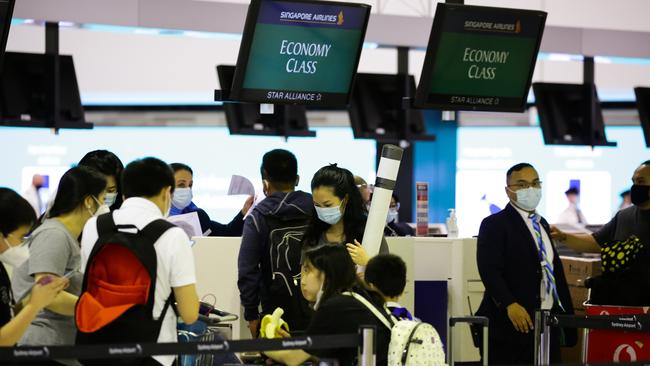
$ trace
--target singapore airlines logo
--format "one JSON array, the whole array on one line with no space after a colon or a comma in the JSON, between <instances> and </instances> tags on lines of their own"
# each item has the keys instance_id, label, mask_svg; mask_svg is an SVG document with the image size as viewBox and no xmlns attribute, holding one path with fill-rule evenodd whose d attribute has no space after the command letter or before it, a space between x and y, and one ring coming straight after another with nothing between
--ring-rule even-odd
<instances>
[{"instance_id":1,"label":"singapore airlines logo","mask_svg":"<svg viewBox=\"0 0 650 366\"><path fill-rule=\"evenodd\" d=\"M522 25L520 20L518 20L513 23L503 23L486 21L474 20L466 20L464 23L464 29L467 31L482 31L497 32L515 34L520 34L522 31Z\"/></svg>"},{"instance_id":2,"label":"singapore airlines logo","mask_svg":"<svg viewBox=\"0 0 650 366\"><path fill-rule=\"evenodd\" d=\"M344 14L342 10L337 14L322 14L303 12L298 12L284 11L280 12L280 21L285 22L302 23L323 24L332 25L336 25L340 26L344 24Z\"/></svg>"}]
</instances>

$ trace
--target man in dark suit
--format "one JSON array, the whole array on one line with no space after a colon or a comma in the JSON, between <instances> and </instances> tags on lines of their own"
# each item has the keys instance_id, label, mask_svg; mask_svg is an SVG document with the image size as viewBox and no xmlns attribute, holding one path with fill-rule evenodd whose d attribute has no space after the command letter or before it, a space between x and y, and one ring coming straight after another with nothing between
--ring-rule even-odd
<instances>
[{"instance_id":1,"label":"man in dark suit","mask_svg":"<svg viewBox=\"0 0 650 366\"><path fill-rule=\"evenodd\" d=\"M477 252L477 262L480 274L485 287L485 293L477 315L489 317L489 364L532 364L534 360L534 314L537 309L548 309L558 313L574 313L561 262L551 238L549 225L535 210L541 198L541 183L537 171L529 164L521 162L508 170L506 192L510 202L505 209L483 220L479 232ZM575 343L577 332L553 328L551 339L550 361L560 362L560 337L566 345Z\"/></svg>"}]
</instances>

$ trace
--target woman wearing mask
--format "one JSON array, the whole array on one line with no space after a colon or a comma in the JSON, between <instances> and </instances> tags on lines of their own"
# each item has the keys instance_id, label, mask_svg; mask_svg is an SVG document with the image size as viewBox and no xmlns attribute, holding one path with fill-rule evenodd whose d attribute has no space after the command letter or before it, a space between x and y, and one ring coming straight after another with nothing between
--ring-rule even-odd
<instances>
[{"instance_id":1,"label":"woman wearing mask","mask_svg":"<svg viewBox=\"0 0 650 366\"><path fill-rule=\"evenodd\" d=\"M97 171L105 176L107 182L106 187L105 203L111 211L119 209L122 203L122 192L120 179L124 166L120 159L112 152L105 150L96 150L88 153L79 161L78 165L88 167Z\"/></svg>"},{"instance_id":2,"label":"woman wearing mask","mask_svg":"<svg viewBox=\"0 0 650 366\"><path fill-rule=\"evenodd\" d=\"M243 208L237 214L229 224L223 224L211 220L207 213L192 202L193 197L192 193L193 183L193 171L189 166L181 163L172 163L170 166L174 172L175 182L176 184L172 199L172 207L170 211L170 216L179 215L193 212L197 213L200 223L202 232L207 236L223 236L228 237L241 236L243 231L244 219L253 202L253 196L249 197L244 204Z\"/></svg>"},{"instance_id":3,"label":"woman wearing mask","mask_svg":"<svg viewBox=\"0 0 650 366\"><path fill-rule=\"evenodd\" d=\"M316 172L311 183L312 195L317 215L305 233L302 243L307 246L316 246L326 244L333 245L337 244L346 245L352 259L358 266L365 266L370 259L361 244L367 219L367 212L360 193L355 183L353 174L346 169L340 168L334 164L322 168ZM388 254L388 246L384 238L379 249L381 254Z\"/></svg>"},{"instance_id":4,"label":"woman wearing mask","mask_svg":"<svg viewBox=\"0 0 650 366\"><path fill-rule=\"evenodd\" d=\"M304 251L301 269L301 291L306 300L314 304L315 312L306 333L312 335L355 334L361 325L375 326L377 330L377 365L386 365L390 335L390 330L386 324L392 321L384 309L383 302L380 295L367 289L359 282L354 265L344 245L321 245ZM338 360L341 366L356 366L357 348L340 348L326 350L310 350L309 353L299 350L267 352L266 355L275 360L290 365L298 365L310 359L326 358ZM384 315L383 320L373 313L370 307ZM288 333L280 332L280 336L289 337Z\"/></svg>"},{"instance_id":5,"label":"woman wearing mask","mask_svg":"<svg viewBox=\"0 0 650 366\"><path fill-rule=\"evenodd\" d=\"M35 284L40 282L43 277L49 276L55 278L68 277L70 282L69 288L65 292L61 292L52 303L34 319L18 345L67 345L74 344L76 332L74 320L74 309L81 289L82 277L80 271L80 249L78 239L87 220L91 217L107 209L104 200L106 180L102 174L83 166L78 166L67 171L61 179L53 205L46 220L33 231L26 243L29 247L30 257L14 271L12 282L14 293L18 299L28 298L29 292ZM76 361L59 361L65 364L76 364Z\"/></svg>"}]
</instances>

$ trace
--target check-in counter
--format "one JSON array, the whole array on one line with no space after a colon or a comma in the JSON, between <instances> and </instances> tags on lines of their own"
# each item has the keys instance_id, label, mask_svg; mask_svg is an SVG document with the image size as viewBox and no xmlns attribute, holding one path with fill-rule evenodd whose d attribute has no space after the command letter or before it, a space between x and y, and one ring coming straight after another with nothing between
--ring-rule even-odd
<instances>
[{"instance_id":1,"label":"check-in counter","mask_svg":"<svg viewBox=\"0 0 650 366\"><path fill-rule=\"evenodd\" d=\"M387 238L391 253L398 255L403 258L407 265L407 283L404 296L401 301L402 305L413 310L416 316L435 325L443 339L447 339L447 318L454 316L466 316L470 314L470 304L473 311L477 309L483 293L483 288L476 265L476 239L462 239L418 237ZM197 288L200 298L210 293L217 297L217 308L240 315L240 321L233 325L233 339L241 339L250 338L239 300L239 292L237 286L237 260L241 238L197 237L193 248L195 257L197 274ZM477 361L479 357L478 350L473 346L468 325L458 325L454 331L454 353L456 361Z\"/></svg>"}]
</instances>

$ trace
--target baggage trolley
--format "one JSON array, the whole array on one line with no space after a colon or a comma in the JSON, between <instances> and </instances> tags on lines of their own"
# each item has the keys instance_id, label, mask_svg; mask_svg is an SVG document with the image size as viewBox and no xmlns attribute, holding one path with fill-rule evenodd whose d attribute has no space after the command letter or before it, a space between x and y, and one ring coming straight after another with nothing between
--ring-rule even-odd
<instances>
[{"instance_id":1,"label":"baggage trolley","mask_svg":"<svg viewBox=\"0 0 650 366\"><path fill-rule=\"evenodd\" d=\"M471 331L473 340L476 347L482 348L482 365L487 366L488 364L488 338L489 320L487 317L473 316L468 317L453 317L449 319L449 331L447 357L448 362L450 366L454 366L455 362L453 354L453 328L459 323L468 323Z\"/></svg>"}]
</instances>

